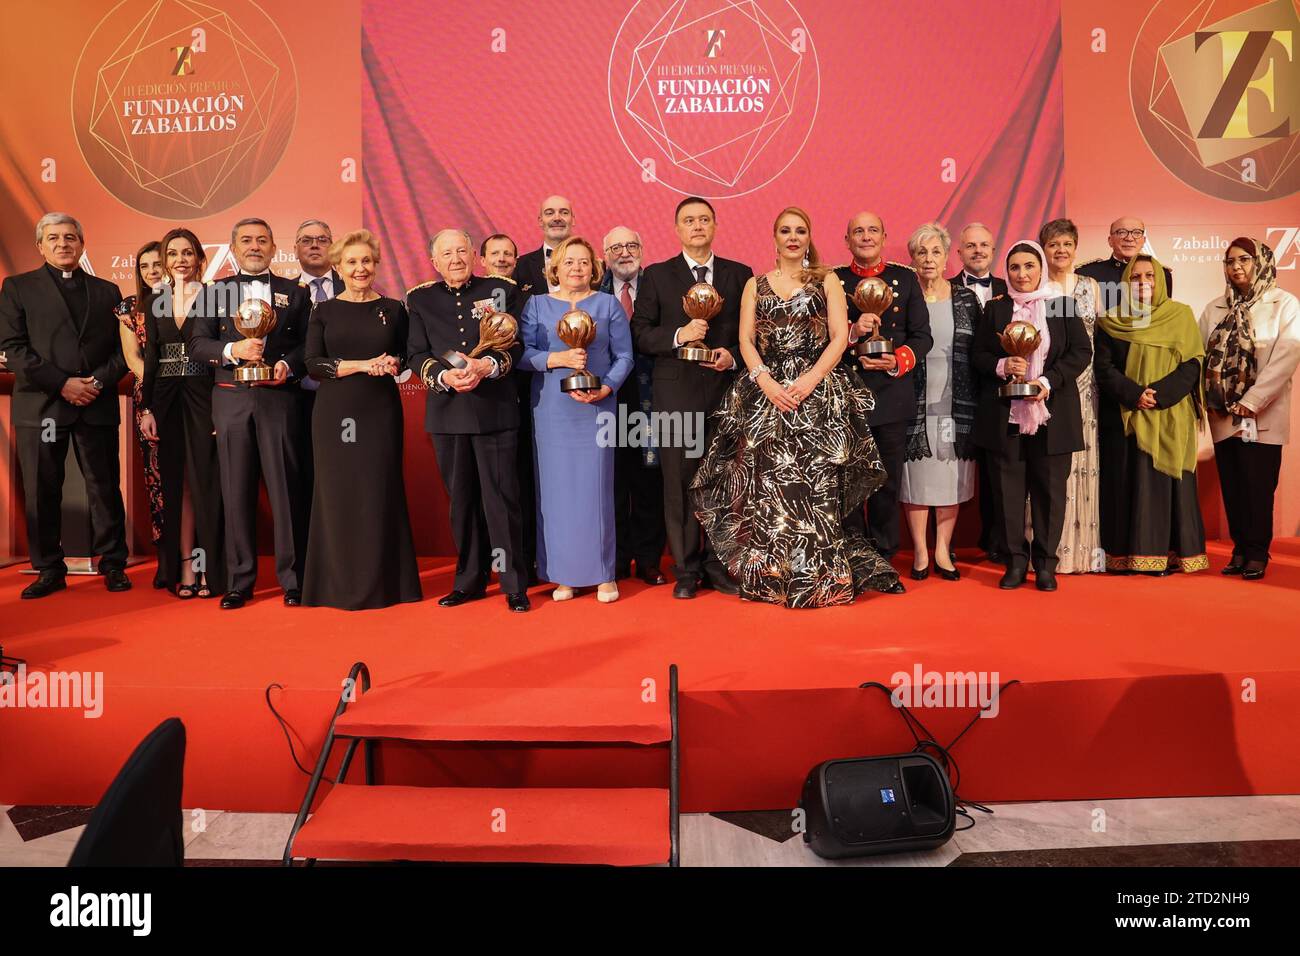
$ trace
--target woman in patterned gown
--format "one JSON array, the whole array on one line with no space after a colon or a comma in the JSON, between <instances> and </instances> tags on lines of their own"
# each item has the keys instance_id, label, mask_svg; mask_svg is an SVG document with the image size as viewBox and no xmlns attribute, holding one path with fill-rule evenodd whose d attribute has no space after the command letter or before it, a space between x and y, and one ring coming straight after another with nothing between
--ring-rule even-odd
<instances>
[{"instance_id":1,"label":"woman in patterned gown","mask_svg":"<svg viewBox=\"0 0 1300 956\"><path fill-rule=\"evenodd\" d=\"M1099 508L1098 393L1092 360L1077 381L1082 416L1084 449L1073 454L1067 488L1064 523L1059 548L1057 574L1105 572L1104 556L1101 549ZM1058 219L1046 223L1040 231L1039 241L1046 254L1049 284L1058 294L1072 299L1076 313L1086 327L1089 343L1093 341L1100 291L1096 280L1074 272L1078 238L1077 228L1070 219Z\"/></svg>"},{"instance_id":2,"label":"woman in patterned gown","mask_svg":"<svg viewBox=\"0 0 1300 956\"><path fill-rule=\"evenodd\" d=\"M875 399L853 369L839 364L848 341L847 312L842 284L818 259L807 214L793 206L782 211L774 226L778 268L746 283L741 306L740 348L750 374L739 376L715 412L716 433L691 485L692 504L715 550L741 588L741 597L801 608L849 603L865 589L897 594L902 588L896 571L855 531L844 523L884 481L885 474L866 419Z\"/></svg>"}]
</instances>

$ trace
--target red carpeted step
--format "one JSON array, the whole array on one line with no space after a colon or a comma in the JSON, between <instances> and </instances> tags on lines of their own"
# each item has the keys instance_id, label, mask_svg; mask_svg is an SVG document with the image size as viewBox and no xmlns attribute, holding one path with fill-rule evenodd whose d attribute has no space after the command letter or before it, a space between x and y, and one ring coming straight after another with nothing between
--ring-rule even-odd
<instances>
[{"instance_id":1,"label":"red carpeted step","mask_svg":"<svg viewBox=\"0 0 1300 956\"><path fill-rule=\"evenodd\" d=\"M546 788L516 789L432 788L337 784L294 839L293 858L375 861L402 860L441 862L643 865L666 863L670 854L668 789L592 789Z\"/></svg>"},{"instance_id":2,"label":"red carpeted step","mask_svg":"<svg viewBox=\"0 0 1300 956\"><path fill-rule=\"evenodd\" d=\"M336 723L336 733L341 736L437 741L507 741L664 743L671 739L666 680L655 702L643 702L640 685L614 689L548 688L460 688L398 687L376 688L358 697Z\"/></svg>"}]
</instances>

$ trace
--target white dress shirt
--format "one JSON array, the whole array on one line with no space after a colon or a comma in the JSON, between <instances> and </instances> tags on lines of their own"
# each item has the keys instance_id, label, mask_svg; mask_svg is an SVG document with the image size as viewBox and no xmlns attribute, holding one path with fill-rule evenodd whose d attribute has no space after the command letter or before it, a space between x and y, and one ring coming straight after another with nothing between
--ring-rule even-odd
<instances>
[{"instance_id":1,"label":"white dress shirt","mask_svg":"<svg viewBox=\"0 0 1300 956\"><path fill-rule=\"evenodd\" d=\"M963 284L973 292L975 293L980 303L981 307L985 306L992 297L992 285L991 280L988 286L980 284L966 284L965 277L977 278L967 270L963 269ZM991 272L987 277L991 279Z\"/></svg>"}]
</instances>

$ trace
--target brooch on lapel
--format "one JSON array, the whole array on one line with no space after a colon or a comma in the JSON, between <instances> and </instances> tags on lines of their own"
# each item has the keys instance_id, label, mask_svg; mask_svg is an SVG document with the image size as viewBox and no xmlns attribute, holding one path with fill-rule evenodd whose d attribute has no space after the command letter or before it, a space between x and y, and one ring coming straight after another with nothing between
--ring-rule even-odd
<instances>
[{"instance_id":1,"label":"brooch on lapel","mask_svg":"<svg viewBox=\"0 0 1300 956\"><path fill-rule=\"evenodd\" d=\"M289 296L285 293L273 293L273 305L277 307L288 307L289 303Z\"/></svg>"}]
</instances>

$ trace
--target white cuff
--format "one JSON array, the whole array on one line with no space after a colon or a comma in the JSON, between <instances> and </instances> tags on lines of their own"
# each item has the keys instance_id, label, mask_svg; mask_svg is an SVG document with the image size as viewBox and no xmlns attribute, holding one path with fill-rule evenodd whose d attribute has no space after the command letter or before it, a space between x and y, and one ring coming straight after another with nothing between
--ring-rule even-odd
<instances>
[{"instance_id":1,"label":"white cuff","mask_svg":"<svg viewBox=\"0 0 1300 956\"><path fill-rule=\"evenodd\" d=\"M238 364L238 360L233 357L233 342L228 342L223 349L222 356L224 363L231 366Z\"/></svg>"}]
</instances>

